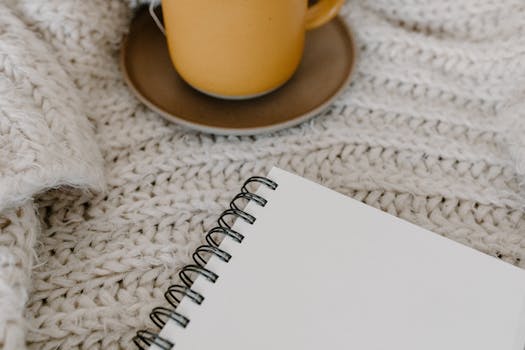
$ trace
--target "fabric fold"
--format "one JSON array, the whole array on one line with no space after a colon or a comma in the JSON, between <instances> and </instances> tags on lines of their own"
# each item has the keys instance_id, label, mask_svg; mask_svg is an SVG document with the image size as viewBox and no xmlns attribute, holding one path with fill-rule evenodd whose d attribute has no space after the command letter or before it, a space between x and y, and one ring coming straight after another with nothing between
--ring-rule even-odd
<instances>
[{"instance_id":1,"label":"fabric fold","mask_svg":"<svg viewBox=\"0 0 525 350\"><path fill-rule=\"evenodd\" d=\"M0 348L21 350L25 347L26 322L24 317L25 307L30 291L31 273L35 259L34 246L40 231L39 219L33 205L33 197L47 189L68 186L86 190L101 191L104 187L103 161L94 137L94 133L73 83L51 51L35 32L26 26L6 4L0 4L0 305Z\"/></svg>"},{"instance_id":2,"label":"fabric fold","mask_svg":"<svg viewBox=\"0 0 525 350\"><path fill-rule=\"evenodd\" d=\"M104 182L102 157L94 138L94 134L74 85L46 44L5 6L0 4L0 97L0 176L0 211L21 205L35 194L47 189L65 185L102 191Z\"/></svg>"}]
</instances>

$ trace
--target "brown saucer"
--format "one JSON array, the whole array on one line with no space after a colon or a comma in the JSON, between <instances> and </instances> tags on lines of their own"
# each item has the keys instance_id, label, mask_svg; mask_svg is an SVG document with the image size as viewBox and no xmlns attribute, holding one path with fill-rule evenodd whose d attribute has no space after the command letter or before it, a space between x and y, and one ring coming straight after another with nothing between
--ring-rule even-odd
<instances>
[{"instance_id":1,"label":"brown saucer","mask_svg":"<svg viewBox=\"0 0 525 350\"><path fill-rule=\"evenodd\" d=\"M221 100L203 94L192 88L183 81L172 66L164 36L156 26L146 9L142 9L136 15L131 24L130 31L121 48L121 66L127 83L141 101L167 119L190 128L210 133L226 135L247 135L278 130L300 123L316 115L329 105L349 82L355 60L355 49L353 37L345 22L339 17L318 29L308 32L303 60L298 70L290 81L276 91L262 97L240 101Z\"/></svg>"}]
</instances>

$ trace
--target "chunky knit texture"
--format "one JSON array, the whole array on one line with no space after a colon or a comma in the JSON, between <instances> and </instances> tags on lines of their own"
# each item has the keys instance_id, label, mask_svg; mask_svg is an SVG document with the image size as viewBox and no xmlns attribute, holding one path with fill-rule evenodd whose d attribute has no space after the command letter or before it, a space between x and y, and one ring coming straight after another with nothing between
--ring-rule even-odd
<instances>
[{"instance_id":1,"label":"chunky knit texture","mask_svg":"<svg viewBox=\"0 0 525 350\"><path fill-rule=\"evenodd\" d=\"M466 0L462 1L398 0L349 1L343 13L355 31L359 47L359 61L353 82L333 106L320 116L297 127L258 137L220 137L189 131L169 123L140 104L125 86L118 65L119 44L131 20L133 3L114 0L6 1L0 5L0 215L0 349L129 349L136 329L154 329L147 315L154 306L165 305L162 292L177 280L176 271L191 260L191 254L244 179L255 174L264 175L274 164L419 225L521 267L525 268L525 220L522 184L525 177L525 4L520 0Z\"/></svg>"}]
</instances>

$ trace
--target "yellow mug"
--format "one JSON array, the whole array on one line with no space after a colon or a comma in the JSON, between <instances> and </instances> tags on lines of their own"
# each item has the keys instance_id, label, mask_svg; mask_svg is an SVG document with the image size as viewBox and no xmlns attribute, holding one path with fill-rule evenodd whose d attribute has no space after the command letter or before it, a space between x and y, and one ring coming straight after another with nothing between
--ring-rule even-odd
<instances>
[{"instance_id":1,"label":"yellow mug","mask_svg":"<svg viewBox=\"0 0 525 350\"><path fill-rule=\"evenodd\" d=\"M287 82L299 66L303 52L305 35L306 30L318 27L332 19L338 12L345 0L320 0L309 8L307 0L162 0L163 18L170 56L176 70L185 81L199 91L216 97L234 99L243 99L259 96L272 91Z\"/></svg>"}]
</instances>

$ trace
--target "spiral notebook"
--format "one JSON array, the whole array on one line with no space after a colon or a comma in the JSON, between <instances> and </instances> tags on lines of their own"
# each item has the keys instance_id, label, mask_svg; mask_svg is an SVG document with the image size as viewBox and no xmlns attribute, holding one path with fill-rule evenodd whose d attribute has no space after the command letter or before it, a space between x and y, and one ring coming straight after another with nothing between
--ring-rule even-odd
<instances>
[{"instance_id":1,"label":"spiral notebook","mask_svg":"<svg viewBox=\"0 0 525 350\"><path fill-rule=\"evenodd\" d=\"M228 209L219 217L218 225L205 236L207 243L194 253L195 264L187 266L180 273L182 285L173 286L166 292L167 304L152 311L151 318L157 324L163 327L159 335L142 330L135 339L138 345L148 349L202 350L206 349L239 350L299 349L414 350L525 350L525 271L349 198L293 174L275 168L265 177L254 177L247 181ZM192 285L192 275L198 275Z\"/></svg>"}]
</instances>

